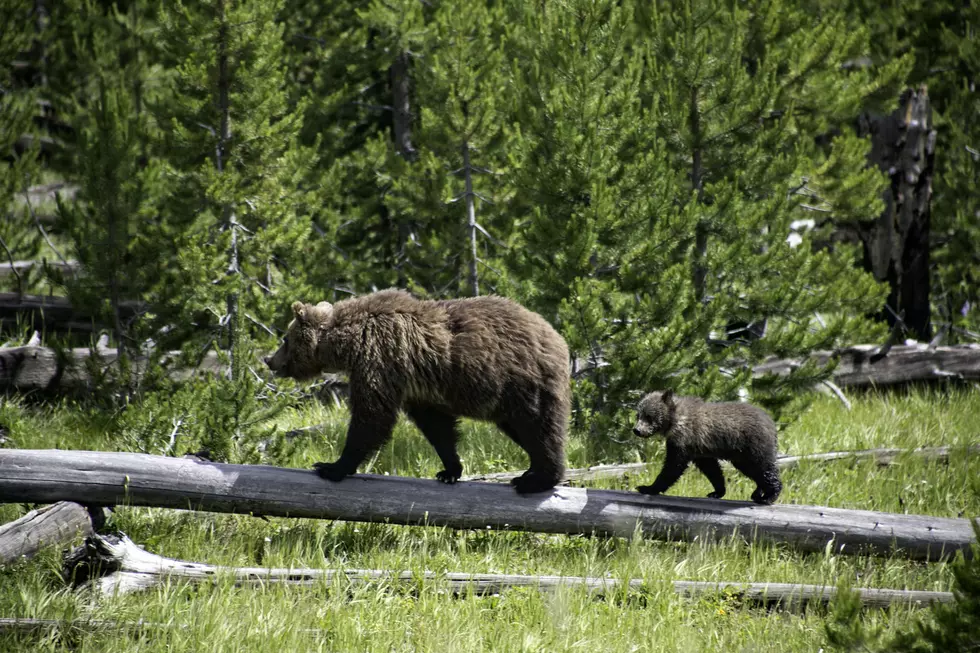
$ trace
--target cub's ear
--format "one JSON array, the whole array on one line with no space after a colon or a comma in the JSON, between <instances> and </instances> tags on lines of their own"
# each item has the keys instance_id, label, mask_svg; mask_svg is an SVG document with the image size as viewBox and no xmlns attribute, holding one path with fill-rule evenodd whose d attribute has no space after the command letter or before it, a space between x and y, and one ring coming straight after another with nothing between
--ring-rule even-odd
<instances>
[{"instance_id":1,"label":"cub's ear","mask_svg":"<svg viewBox=\"0 0 980 653\"><path fill-rule=\"evenodd\" d=\"M304 303L299 301L294 301L291 308L296 319L303 321L306 319L308 312L308 307Z\"/></svg>"},{"instance_id":2,"label":"cub's ear","mask_svg":"<svg viewBox=\"0 0 980 653\"><path fill-rule=\"evenodd\" d=\"M669 389L664 391L661 398L664 404L671 405L674 403L674 393L673 389Z\"/></svg>"},{"instance_id":3,"label":"cub's ear","mask_svg":"<svg viewBox=\"0 0 980 653\"><path fill-rule=\"evenodd\" d=\"M332 308L332 306L330 302L324 301L320 302L316 304L316 309L324 309L328 310Z\"/></svg>"}]
</instances>

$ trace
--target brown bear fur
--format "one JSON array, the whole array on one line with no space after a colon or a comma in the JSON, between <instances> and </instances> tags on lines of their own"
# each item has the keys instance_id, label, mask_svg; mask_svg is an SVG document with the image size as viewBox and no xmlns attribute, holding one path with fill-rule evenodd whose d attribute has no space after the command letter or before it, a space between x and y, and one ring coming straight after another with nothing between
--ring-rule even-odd
<instances>
[{"instance_id":1,"label":"brown bear fur","mask_svg":"<svg viewBox=\"0 0 980 653\"><path fill-rule=\"evenodd\" d=\"M639 492L652 495L664 493L679 479L691 462L711 481L714 489L708 498L722 498L725 494L725 480L717 459L728 460L741 472L757 483L757 488L750 497L758 504L772 504L780 494L782 486L777 465L777 429L772 419L762 408L744 403L708 403L697 397L675 397L672 390L647 394L640 402L634 434L642 438L662 433L666 439L666 458L662 470L652 485L637 487Z\"/></svg>"},{"instance_id":2,"label":"brown bear fur","mask_svg":"<svg viewBox=\"0 0 980 653\"><path fill-rule=\"evenodd\" d=\"M296 301L292 307L295 317L279 350L265 361L276 375L307 380L322 372L343 372L349 376L351 420L344 449L337 462L316 464L318 475L335 482L355 472L360 464L389 440L399 412L402 408L434 447L445 467L436 478L452 484L462 476L462 465L457 452L458 418L465 417L493 422L528 453L530 468L513 483L521 494L552 489L563 477L565 466L564 450L570 407L569 357L566 342L542 317L505 298L492 296L444 301L420 300L402 290L390 289L332 304L322 302L314 306Z\"/></svg>"}]
</instances>

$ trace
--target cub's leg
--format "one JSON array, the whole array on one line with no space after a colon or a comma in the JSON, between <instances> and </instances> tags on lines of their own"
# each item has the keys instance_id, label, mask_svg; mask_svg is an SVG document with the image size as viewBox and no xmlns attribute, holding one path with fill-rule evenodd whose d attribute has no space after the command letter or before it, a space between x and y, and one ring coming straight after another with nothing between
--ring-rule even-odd
<instances>
[{"instance_id":1,"label":"cub's leg","mask_svg":"<svg viewBox=\"0 0 980 653\"><path fill-rule=\"evenodd\" d=\"M717 459L713 458L696 458L694 461L695 466L706 476L713 486L714 491L708 494L707 497L717 499L724 497L726 491L724 475Z\"/></svg>"},{"instance_id":2,"label":"cub's leg","mask_svg":"<svg viewBox=\"0 0 980 653\"><path fill-rule=\"evenodd\" d=\"M772 504L778 496L782 487L779 477L778 469L773 461L759 465L758 461L742 459L732 459L732 463L738 470L756 483L757 487L751 496L752 501L758 504L765 505Z\"/></svg>"},{"instance_id":3,"label":"cub's leg","mask_svg":"<svg viewBox=\"0 0 980 653\"><path fill-rule=\"evenodd\" d=\"M686 470L691 461L689 457L678 447L668 441L665 461L660 473L651 485L636 487L640 493L651 495L661 494L667 491L680 477Z\"/></svg>"},{"instance_id":4,"label":"cub's leg","mask_svg":"<svg viewBox=\"0 0 980 653\"><path fill-rule=\"evenodd\" d=\"M445 468L436 474L436 478L444 483L453 484L462 476L462 465L457 450L458 432L457 428L458 418L434 407L421 405L411 405L406 408L407 414L434 448Z\"/></svg>"}]
</instances>

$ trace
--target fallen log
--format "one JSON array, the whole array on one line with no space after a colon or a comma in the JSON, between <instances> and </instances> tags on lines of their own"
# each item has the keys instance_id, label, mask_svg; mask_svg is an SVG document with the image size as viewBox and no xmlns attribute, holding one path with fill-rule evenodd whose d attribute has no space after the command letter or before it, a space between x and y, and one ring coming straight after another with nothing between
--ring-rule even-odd
<instances>
[{"instance_id":1,"label":"fallen log","mask_svg":"<svg viewBox=\"0 0 980 653\"><path fill-rule=\"evenodd\" d=\"M980 445L970 445L966 447L922 447L913 449L885 448L818 453L793 456L782 454L777 457L777 466L784 469L793 467L806 462L825 462L843 460L860 460L871 458L880 466L892 465L901 454L924 458L929 460L948 461L951 450L968 454L980 453ZM567 469L563 481L565 485L580 481L621 478L631 474L646 472L651 464L643 462L599 465L583 468ZM523 474L522 470L466 476L463 480L478 481L506 482ZM286 433L296 435L317 429L317 427L307 427ZM724 466L731 466L727 461L721 461Z\"/></svg>"},{"instance_id":2,"label":"fallen log","mask_svg":"<svg viewBox=\"0 0 980 653\"><path fill-rule=\"evenodd\" d=\"M619 579L610 577L542 576L448 572L444 573L353 569L293 569L218 566L172 559L153 554L140 548L127 537L93 536L71 554L67 576L72 578L74 569L80 564L111 573L95 578L87 578L83 584L100 594L112 596L140 591L174 580L193 583L212 582L228 577L238 586L273 584L308 586L333 583L337 578L356 586L372 583L416 583L420 580L439 584L455 594L473 593L479 596L497 594L509 588L531 588L544 592L553 592L563 588L582 588L591 593L607 593L620 589L624 583ZM695 596L707 593L725 593L752 603L777 604L787 608L812 602L827 603L836 595L835 587L789 583L752 583L709 581L671 581L673 592L683 596ZM859 588L857 592L863 605L870 607L886 607L896 604L923 608L933 602L952 602L952 592ZM626 580L629 590L650 589L650 584L640 579Z\"/></svg>"},{"instance_id":3,"label":"fallen log","mask_svg":"<svg viewBox=\"0 0 980 653\"><path fill-rule=\"evenodd\" d=\"M839 363L832 376L834 383L843 387L872 387L941 379L980 380L980 345L968 344L932 347L928 344L894 345L883 358L874 360L881 347L877 345L857 345L833 352L825 351L814 352L807 358L825 366L834 357L839 357ZM804 363L805 359L770 359L752 367L754 376L769 374L784 376Z\"/></svg>"},{"instance_id":4,"label":"fallen log","mask_svg":"<svg viewBox=\"0 0 980 653\"><path fill-rule=\"evenodd\" d=\"M29 295L20 295L14 292L0 293L0 328L13 328L21 321L33 322L34 328L44 331L93 331L99 327L91 316L76 310L68 299L64 297ZM120 302L120 319L128 320L145 311L147 306L137 300Z\"/></svg>"},{"instance_id":5,"label":"fallen log","mask_svg":"<svg viewBox=\"0 0 980 653\"><path fill-rule=\"evenodd\" d=\"M561 487L524 498L504 484L461 482L450 488L436 480L359 474L334 484L319 478L313 471L257 465L232 465L131 453L47 450L0 450L0 502L78 500L90 505L134 505L245 514L471 528L620 536L629 537L638 531L652 538L692 541L696 539L726 539L734 534L748 540L786 544L804 551L825 551L829 543L837 553L901 554L916 559L937 560L961 551L970 556L974 534L968 520L785 504L761 506L748 502L667 496L647 496L632 492Z\"/></svg>"},{"instance_id":6,"label":"fallen log","mask_svg":"<svg viewBox=\"0 0 980 653\"><path fill-rule=\"evenodd\" d=\"M0 388L22 391L52 390L67 391L92 388L98 376L113 368L118 363L118 350L107 348L75 348L62 353L55 349L33 345L29 346L0 348ZM215 352L211 351L206 354L196 367L175 367L169 375L176 380L185 380L198 373L221 375L227 368ZM146 372L146 360L133 360L129 370L136 380ZM167 364L178 359L180 352L172 352L162 357L161 363Z\"/></svg>"},{"instance_id":7,"label":"fallen log","mask_svg":"<svg viewBox=\"0 0 980 653\"><path fill-rule=\"evenodd\" d=\"M65 544L80 536L86 537L93 535L93 515L83 506L70 501L62 501L30 512L15 521L0 526L0 568L23 559L30 559L46 546ZM104 519L103 509L99 508L94 520Z\"/></svg>"}]
</instances>

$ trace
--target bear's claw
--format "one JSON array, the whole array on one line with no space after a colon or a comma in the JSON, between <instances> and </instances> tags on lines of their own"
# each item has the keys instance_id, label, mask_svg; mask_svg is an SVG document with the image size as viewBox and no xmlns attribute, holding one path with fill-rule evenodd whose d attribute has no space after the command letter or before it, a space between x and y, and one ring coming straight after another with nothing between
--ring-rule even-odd
<instances>
[{"instance_id":1,"label":"bear's claw","mask_svg":"<svg viewBox=\"0 0 980 653\"><path fill-rule=\"evenodd\" d=\"M719 492L715 491L715 492L708 493L707 498L718 499L722 499L725 494L725 492Z\"/></svg>"},{"instance_id":2,"label":"bear's claw","mask_svg":"<svg viewBox=\"0 0 980 653\"><path fill-rule=\"evenodd\" d=\"M523 475L511 481L519 495L532 494L552 490L557 484L557 480L549 479L539 474L528 471Z\"/></svg>"},{"instance_id":3,"label":"bear's claw","mask_svg":"<svg viewBox=\"0 0 980 653\"><path fill-rule=\"evenodd\" d=\"M660 491L656 491L652 485L645 485L643 486L639 486L635 489L639 492L646 495L658 495L662 493Z\"/></svg>"},{"instance_id":4,"label":"bear's claw","mask_svg":"<svg viewBox=\"0 0 980 653\"><path fill-rule=\"evenodd\" d=\"M345 470L341 468L335 463L318 462L314 464L313 468L316 474L322 478L334 482L338 482L344 479L348 474Z\"/></svg>"},{"instance_id":5,"label":"bear's claw","mask_svg":"<svg viewBox=\"0 0 980 653\"><path fill-rule=\"evenodd\" d=\"M436 479L445 484L455 484L459 479L458 475L451 474L444 469L436 474Z\"/></svg>"}]
</instances>

